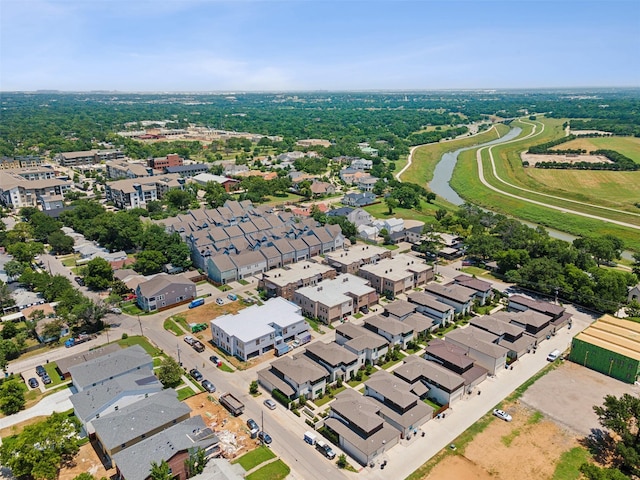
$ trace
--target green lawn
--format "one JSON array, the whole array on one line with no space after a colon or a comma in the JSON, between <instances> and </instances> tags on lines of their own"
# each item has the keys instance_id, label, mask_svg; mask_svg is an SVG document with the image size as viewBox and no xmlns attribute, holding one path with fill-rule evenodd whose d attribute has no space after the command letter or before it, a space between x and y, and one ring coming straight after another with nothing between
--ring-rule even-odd
<instances>
[{"instance_id":1,"label":"green lawn","mask_svg":"<svg viewBox=\"0 0 640 480\"><path fill-rule=\"evenodd\" d=\"M422 400L424 401L423 402L430 406L435 410L439 410L441 407L442 406L434 402L427 398L426 398Z\"/></svg>"},{"instance_id":2,"label":"green lawn","mask_svg":"<svg viewBox=\"0 0 640 480\"><path fill-rule=\"evenodd\" d=\"M141 309L135 302L131 301L132 302L128 302L121 304L121 310L125 313L133 316L138 315L148 315L148 313Z\"/></svg>"},{"instance_id":3,"label":"green lawn","mask_svg":"<svg viewBox=\"0 0 640 480\"><path fill-rule=\"evenodd\" d=\"M640 138L634 137L629 137L612 136L608 137L594 137L578 138L552 148L561 150L566 149L583 149L589 152L600 149L614 150L630 158L636 163L640 163Z\"/></svg>"},{"instance_id":4,"label":"green lawn","mask_svg":"<svg viewBox=\"0 0 640 480\"><path fill-rule=\"evenodd\" d=\"M366 375L363 371L362 376L362 380L357 380L355 379L348 382L347 382L349 386L354 387L357 385L366 381L370 378L368 377L370 376Z\"/></svg>"},{"instance_id":5,"label":"green lawn","mask_svg":"<svg viewBox=\"0 0 640 480\"><path fill-rule=\"evenodd\" d=\"M178 396L178 400L181 401L192 396L196 394L188 385L184 387L177 390Z\"/></svg>"},{"instance_id":6,"label":"green lawn","mask_svg":"<svg viewBox=\"0 0 640 480\"><path fill-rule=\"evenodd\" d=\"M274 453L266 446L261 446L251 451L232 461L233 464L238 463L247 471L250 470L264 462L268 460L276 457Z\"/></svg>"},{"instance_id":7,"label":"green lawn","mask_svg":"<svg viewBox=\"0 0 640 480\"><path fill-rule=\"evenodd\" d=\"M56 387L57 386L64 382L66 382L69 380L61 380L60 375L56 369L57 365L54 361L50 363L45 363L43 366L48 374L52 381L50 384L45 386L47 389Z\"/></svg>"},{"instance_id":8,"label":"green lawn","mask_svg":"<svg viewBox=\"0 0 640 480\"><path fill-rule=\"evenodd\" d=\"M188 324L185 317L181 315L174 315L174 316L170 318L180 327L186 332L191 332L190 326Z\"/></svg>"},{"instance_id":9,"label":"green lawn","mask_svg":"<svg viewBox=\"0 0 640 480\"><path fill-rule=\"evenodd\" d=\"M225 363L223 361L219 368L221 370L225 372L232 373L235 371Z\"/></svg>"},{"instance_id":10,"label":"green lawn","mask_svg":"<svg viewBox=\"0 0 640 480\"><path fill-rule=\"evenodd\" d=\"M248 480L283 480L288 476L290 472L290 468L281 460L277 460L272 462L257 470L251 474L245 477Z\"/></svg>"},{"instance_id":11,"label":"green lawn","mask_svg":"<svg viewBox=\"0 0 640 480\"><path fill-rule=\"evenodd\" d=\"M321 334L325 333L323 329L320 327L320 323L316 320L308 317L304 317L306 321L313 330Z\"/></svg>"},{"instance_id":12,"label":"green lawn","mask_svg":"<svg viewBox=\"0 0 640 480\"><path fill-rule=\"evenodd\" d=\"M277 196L272 196L266 197L269 199L265 203L270 205L283 203L288 202L296 202L303 201L304 197L294 193L289 192L287 195L281 197Z\"/></svg>"},{"instance_id":13,"label":"green lawn","mask_svg":"<svg viewBox=\"0 0 640 480\"><path fill-rule=\"evenodd\" d=\"M184 334L184 331L170 318L169 318L164 321L163 326L164 329L173 332L176 336L180 336Z\"/></svg>"},{"instance_id":14,"label":"green lawn","mask_svg":"<svg viewBox=\"0 0 640 480\"><path fill-rule=\"evenodd\" d=\"M159 356L162 352L160 350L150 344L148 340L144 337L140 336L129 336L128 338L119 340L117 342L120 346L124 348L135 345L139 345L143 347L146 352L153 357Z\"/></svg>"},{"instance_id":15,"label":"green lawn","mask_svg":"<svg viewBox=\"0 0 640 480\"><path fill-rule=\"evenodd\" d=\"M406 356L406 355L400 352L399 355L400 358L397 360L392 360L382 365L381 368L385 370L396 364L400 363Z\"/></svg>"},{"instance_id":16,"label":"green lawn","mask_svg":"<svg viewBox=\"0 0 640 480\"><path fill-rule=\"evenodd\" d=\"M552 480L576 480L581 478L580 467L583 463L587 463L592 457L584 447L575 447L562 454L553 475Z\"/></svg>"}]
</instances>

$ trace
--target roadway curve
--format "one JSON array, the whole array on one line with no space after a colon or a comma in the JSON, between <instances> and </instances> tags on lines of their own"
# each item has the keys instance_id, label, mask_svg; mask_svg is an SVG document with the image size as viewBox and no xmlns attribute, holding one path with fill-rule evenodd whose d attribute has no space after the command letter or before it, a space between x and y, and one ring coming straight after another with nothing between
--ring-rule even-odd
<instances>
[{"instance_id":1,"label":"roadway curve","mask_svg":"<svg viewBox=\"0 0 640 480\"><path fill-rule=\"evenodd\" d=\"M502 195L547 208L588 218L594 219L613 224L633 229L640 230L640 225L636 225L629 223L565 208L534 200L507 192L492 185L487 181L484 175L484 169L482 161L482 154L483 150L488 149L489 157L493 174L499 182L516 189L533 194L595 208L631 215L640 216L639 214L623 211L607 207L600 206L552 195L537 192L514 185L503 180L497 173L495 163L492 152L494 145L489 147L483 147L477 150L476 157L478 168L478 175L481 182L484 186ZM544 131L544 123L540 132L536 133L537 124L528 122L520 119L521 122L533 126L532 131L526 136L502 143L500 145L511 143L539 135Z\"/></svg>"}]
</instances>

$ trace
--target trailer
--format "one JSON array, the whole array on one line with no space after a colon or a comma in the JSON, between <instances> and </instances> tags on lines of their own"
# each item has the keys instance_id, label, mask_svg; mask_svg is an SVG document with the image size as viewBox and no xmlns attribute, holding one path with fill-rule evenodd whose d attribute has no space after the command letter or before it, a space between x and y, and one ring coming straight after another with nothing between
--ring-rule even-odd
<instances>
[{"instance_id":1,"label":"trailer","mask_svg":"<svg viewBox=\"0 0 640 480\"><path fill-rule=\"evenodd\" d=\"M79 334L78 336L74 338L70 338L65 341L65 347L68 348L88 341L96 337L93 335L83 334Z\"/></svg>"},{"instance_id":2,"label":"trailer","mask_svg":"<svg viewBox=\"0 0 640 480\"><path fill-rule=\"evenodd\" d=\"M219 399L220 404L226 408L235 416L241 415L243 412L245 407L243 403L229 392L228 392L221 395Z\"/></svg>"}]
</instances>

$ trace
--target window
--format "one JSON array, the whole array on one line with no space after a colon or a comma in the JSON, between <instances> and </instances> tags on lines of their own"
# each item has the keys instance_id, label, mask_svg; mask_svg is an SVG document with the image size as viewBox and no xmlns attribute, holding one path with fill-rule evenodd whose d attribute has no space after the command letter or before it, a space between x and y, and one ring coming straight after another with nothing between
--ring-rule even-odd
<instances>
[{"instance_id":1,"label":"window","mask_svg":"<svg viewBox=\"0 0 640 480\"><path fill-rule=\"evenodd\" d=\"M255 344L258 345L259 345L260 341L258 340L256 340Z\"/></svg>"}]
</instances>

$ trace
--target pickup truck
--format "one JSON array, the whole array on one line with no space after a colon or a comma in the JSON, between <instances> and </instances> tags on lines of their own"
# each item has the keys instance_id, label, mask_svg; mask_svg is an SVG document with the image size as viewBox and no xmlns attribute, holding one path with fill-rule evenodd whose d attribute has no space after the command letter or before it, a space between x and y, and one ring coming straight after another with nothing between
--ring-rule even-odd
<instances>
[{"instance_id":1,"label":"pickup truck","mask_svg":"<svg viewBox=\"0 0 640 480\"><path fill-rule=\"evenodd\" d=\"M94 338L95 338L95 336L86 334L79 334L78 336L74 338L70 338L65 341L65 347L68 348L88 341Z\"/></svg>"},{"instance_id":2,"label":"pickup truck","mask_svg":"<svg viewBox=\"0 0 640 480\"><path fill-rule=\"evenodd\" d=\"M225 393L220 396L219 400L220 404L226 408L235 416L241 415L244 410L244 404L234 396L230 393Z\"/></svg>"}]
</instances>

